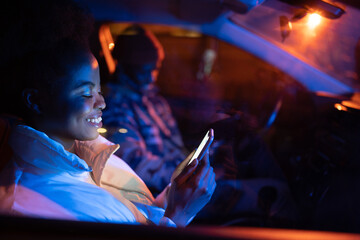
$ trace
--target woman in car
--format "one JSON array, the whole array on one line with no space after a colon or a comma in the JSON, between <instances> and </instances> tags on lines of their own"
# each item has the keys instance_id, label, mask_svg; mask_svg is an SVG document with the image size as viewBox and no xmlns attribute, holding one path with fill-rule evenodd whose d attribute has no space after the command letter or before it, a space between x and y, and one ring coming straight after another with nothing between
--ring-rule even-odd
<instances>
[{"instance_id":1,"label":"woman in car","mask_svg":"<svg viewBox=\"0 0 360 240\"><path fill-rule=\"evenodd\" d=\"M169 226L186 226L210 199L216 185L213 171L206 156L201 162L195 161L174 176L174 181L155 200L143 182L127 164L112 154L120 147L99 136L97 131L102 125L102 111L106 106L101 93L98 64L86 43L89 36L88 28L92 24L91 19L86 12L71 1L60 0L50 1L36 0L38 1L15 1L7 6L5 17L11 25L3 28L6 32L2 49L1 70L5 85L1 88L2 104L2 113L12 114L21 119L13 128L9 143L13 151L13 156L0 174L0 212L6 214L30 216L34 217L141 224L153 224Z\"/></svg>"}]
</instances>

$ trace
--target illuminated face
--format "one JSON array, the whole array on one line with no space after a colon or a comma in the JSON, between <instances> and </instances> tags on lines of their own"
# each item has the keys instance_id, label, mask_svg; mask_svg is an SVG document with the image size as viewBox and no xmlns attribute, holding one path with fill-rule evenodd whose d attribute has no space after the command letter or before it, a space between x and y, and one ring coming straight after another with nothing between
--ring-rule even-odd
<instances>
[{"instance_id":1,"label":"illuminated face","mask_svg":"<svg viewBox=\"0 0 360 240\"><path fill-rule=\"evenodd\" d=\"M71 72L70 76L63 81L63 85L59 87L57 94L50 99L50 102L45 104L44 115L41 126L42 130L52 138L63 144L66 148L72 146L74 140L94 140L98 135L97 129L102 126L102 109L106 107L101 91L98 64L94 57L89 54L87 62L82 64Z\"/></svg>"}]
</instances>

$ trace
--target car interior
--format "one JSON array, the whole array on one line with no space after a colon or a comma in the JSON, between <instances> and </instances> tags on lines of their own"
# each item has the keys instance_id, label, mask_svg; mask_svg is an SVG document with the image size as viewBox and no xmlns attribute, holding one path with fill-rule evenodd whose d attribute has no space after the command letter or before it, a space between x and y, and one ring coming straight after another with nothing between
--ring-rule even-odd
<instances>
[{"instance_id":1,"label":"car interior","mask_svg":"<svg viewBox=\"0 0 360 240\"><path fill-rule=\"evenodd\" d=\"M263 1L239 0L212 1L208 0L151 1L141 0L126 1L116 0L97 1L93 0L76 0L93 12L96 21L95 30L90 42L93 52L99 63L102 84L107 84L115 70L115 62L111 55L114 45L114 40L125 28L134 23L139 24L154 33L164 48L165 57L156 83L162 96L169 102L187 148L194 149L206 130L215 122L222 126L215 134L215 142L241 128L242 118L233 125L226 125L226 118L237 115L251 118L253 124L251 130L264 141L285 174L292 195L301 214L301 221L296 225L265 226L249 218L231 222L226 227L213 224L194 223L185 229L176 229L162 227L80 222L0 216L1 226L0 236L10 239L133 239L156 239L182 238L197 239L360 239L360 223L359 210L360 190L357 186L359 182L360 98L360 3L355 0L267 0ZM4 156L0 162L0 169L11 152L5 142L9 133L9 123L0 118L0 154ZM224 2L220 10L218 2Z\"/></svg>"}]
</instances>

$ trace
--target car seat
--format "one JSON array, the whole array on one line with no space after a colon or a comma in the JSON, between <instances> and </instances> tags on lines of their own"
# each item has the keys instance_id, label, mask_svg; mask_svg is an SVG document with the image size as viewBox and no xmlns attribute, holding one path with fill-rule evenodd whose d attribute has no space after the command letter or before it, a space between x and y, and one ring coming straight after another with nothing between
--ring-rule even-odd
<instances>
[{"instance_id":1,"label":"car seat","mask_svg":"<svg viewBox=\"0 0 360 240\"><path fill-rule=\"evenodd\" d=\"M12 117L4 116L0 116L0 172L10 159L13 153L11 148L8 143L8 139L10 135L11 131L11 128L13 121Z\"/></svg>"}]
</instances>

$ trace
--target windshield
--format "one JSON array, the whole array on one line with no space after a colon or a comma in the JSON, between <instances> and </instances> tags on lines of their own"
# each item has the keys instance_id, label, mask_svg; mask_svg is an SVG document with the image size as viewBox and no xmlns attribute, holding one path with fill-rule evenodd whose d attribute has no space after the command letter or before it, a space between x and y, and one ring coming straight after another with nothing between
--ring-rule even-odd
<instances>
[{"instance_id":1,"label":"windshield","mask_svg":"<svg viewBox=\"0 0 360 240\"><path fill-rule=\"evenodd\" d=\"M234 14L229 18L238 25L251 31L302 60L336 79L358 90L359 90L359 84L358 67L359 63L360 13L358 9L351 6L347 6L337 3L346 11L343 15L335 19L326 18L315 13L302 15L301 9L278 1L266 1L260 6L252 10L246 14Z\"/></svg>"}]
</instances>

